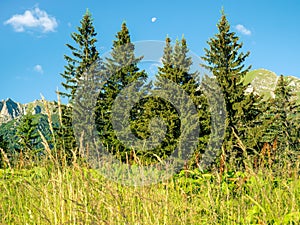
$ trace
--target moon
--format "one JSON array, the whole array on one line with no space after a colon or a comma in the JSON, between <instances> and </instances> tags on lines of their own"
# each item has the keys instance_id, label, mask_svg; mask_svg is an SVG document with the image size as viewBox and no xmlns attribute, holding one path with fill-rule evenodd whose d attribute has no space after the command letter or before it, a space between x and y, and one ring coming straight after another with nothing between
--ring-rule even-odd
<instances>
[{"instance_id":1,"label":"moon","mask_svg":"<svg viewBox=\"0 0 300 225\"><path fill-rule=\"evenodd\" d=\"M152 23L156 22L157 18L156 17L152 17L151 22L152 20Z\"/></svg>"}]
</instances>

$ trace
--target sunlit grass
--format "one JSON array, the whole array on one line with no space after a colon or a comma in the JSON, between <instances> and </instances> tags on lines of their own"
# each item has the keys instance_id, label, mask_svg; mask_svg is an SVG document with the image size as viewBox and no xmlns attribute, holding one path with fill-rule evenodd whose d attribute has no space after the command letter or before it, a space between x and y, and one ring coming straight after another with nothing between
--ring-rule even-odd
<instances>
[{"instance_id":1,"label":"sunlit grass","mask_svg":"<svg viewBox=\"0 0 300 225\"><path fill-rule=\"evenodd\" d=\"M105 179L95 170L85 168L71 167L60 168L51 166L51 161L48 166L19 170L12 169L0 170L0 224L7 224L300 224L300 180L298 176L291 177L287 176L280 177L274 177L270 171L246 172L226 173L221 177L217 174L201 173L197 170L183 172L166 182L149 186L133 187L124 186Z\"/></svg>"}]
</instances>

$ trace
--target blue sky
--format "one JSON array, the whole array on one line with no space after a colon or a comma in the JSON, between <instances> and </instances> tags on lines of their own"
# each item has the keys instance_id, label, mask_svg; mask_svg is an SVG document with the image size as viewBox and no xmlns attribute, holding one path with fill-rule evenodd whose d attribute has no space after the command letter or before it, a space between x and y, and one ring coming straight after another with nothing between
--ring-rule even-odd
<instances>
[{"instance_id":1,"label":"blue sky","mask_svg":"<svg viewBox=\"0 0 300 225\"><path fill-rule=\"evenodd\" d=\"M246 63L251 64L253 69L263 68L271 70L278 74L300 76L300 24L300 2L296 0L283 1L255 0L240 1L232 0L188 0L184 1L150 0L105 1L101 0L48 0L38 1L2 0L0 4L0 17L1 69L0 76L1 82L0 99L11 98L16 101L24 103L39 99L41 93L49 100L56 99L55 89L60 88L62 80L59 73L63 72L65 63L63 55L69 53L65 43L73 44L69 33L74 32L87 8L91 11L94 18L94 24L98 35L97 47L101 54L109 50L116 33L120 30L121 22L126 21L133 41L152 40L164 40L167 34L173 39L181 38L183 33L187 40L190 50L200 56L204 54L203 48L207 47L206 41L217 32L216 25L220 17L220 11L223 5L233 30L240 36L240 40L244 43L243 52L250 51L251 53ZM151 20L155 17L156 21Z\"/></svg>"}]
</instances>

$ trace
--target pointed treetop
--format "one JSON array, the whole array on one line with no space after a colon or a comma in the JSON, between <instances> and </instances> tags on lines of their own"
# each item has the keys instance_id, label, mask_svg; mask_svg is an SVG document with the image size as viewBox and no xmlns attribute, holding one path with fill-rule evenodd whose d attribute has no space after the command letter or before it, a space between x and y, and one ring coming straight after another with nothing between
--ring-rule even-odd
<instances>
[{"instance_id":1,"label":"pointed treetop","mask_svg":"<svg viewBox=\"0 0 300 225\"><path fill-rule=\"evenodd\" d=\"M186 40L183 33L181 40L182 45L185 46L186 44Z\"/></svg>"},{"instance_id":2,"label":"pointed treetop","mask_svg":"<svg viewBox=\"0 0 300 225\"><path fill-rule=\"evenodd\" d=\"M179 45L179 41L180 42L178 38L178 36L175 41L175 45Z\"/></svg>"},{"instance_id":3,"label":"pointed treetop","mask_svg":"<svg viewBox=\"0 0 300 225\"><path fill-rule=\"evenodd\" d=\"M225 10L223 5L220 12L222 17L224 16L225 18L226 16Z\"/></svg>"},{"instance_id":4,"label":"pointed treetop","mask_svg":"<svg viewBox=\"0 0 300 225\"><path fill-rule=\"evenodd\" d=\"M99 53L95 45L97 41L95 29L93 23L93 19L89 10L87 9L85 14L80 22L80 26L77 26L77 32L71 33L71 37L76 44L76 47L69 44L65 44L72 52L72 56L65 55L64 57L68 64L65 67L65 71L61 75L66 81L62 83L63 86L67 92L60 92L61 95L74 99L77 86L78 82L84 73L89 70L90 66L99 59Z\"/></svg>"},{"instance_id":5,"label":"pointed treetop","mask_svg":"<svg viewBox=\"0 0 300 225\"><path fill-rule=\"evenodd\" d=\"M226 17L226 15L222 15L220 20L219 21L217 25L219 31L222 31L229 32L230 28L230 25Z\"/></svg>"},{"instance_id":6,"label":"pointed treetop","mask_svg":"<svg viewBox=\"0 0 300 225\"><path fill-rule=\"evenodd\" d=\"M118 46L127 45L125 44L130 44L131 42L130 34L125 21L124 20L121 26L121 30L117 33L116 38L118 39L113 41L113 45L114 47Z\"/></svg>"},{"instance_id":7,"label":"pointed treetop","mask_svg":"<svg viewBox=\"0 0 300 225\"><path fill-rule=\"evenodd\" d=\"M128 27L127 29L127 24L125 20L122 22L122 30L126 29L127 31Z\"/></svg>"},{"instance_id":8,"label":"pointed treetop","mask_svg":"<svg viewBox=\"0 0 300 225\"><path fill-rule=\"evenodd\" d=\"M83 21L85 18L89 18L92 22L93 20L92 15L89 9L87 7L85 14L83 16Z\"/></svg>"},{"instance_id":9,"label":"pointed treetop","mask_svg":"<svg viewBox=\"0 0 300 225\"><path fill-rule=\"evenodd\" d=\"M165 38L166 43L170 43L171 41L170 37L167 35L166 40Z\"/></svg>"},{"instance_id":10,"label":"pointed treetop","mask_svg":"<svg viewBox=\"0 0 300 225\"><path fill-rule=\"evenodd\" d=\"M224 6L222 6L221 9L220 13L222 14L220 15L225 15Z\"/></svg>"}]
</instances>

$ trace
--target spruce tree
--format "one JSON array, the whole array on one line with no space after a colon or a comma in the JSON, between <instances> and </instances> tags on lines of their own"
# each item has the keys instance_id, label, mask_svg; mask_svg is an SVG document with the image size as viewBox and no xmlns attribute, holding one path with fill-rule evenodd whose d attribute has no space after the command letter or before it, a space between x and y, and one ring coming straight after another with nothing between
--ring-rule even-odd
<instances>
[{"instance_id":1,"label":"spruce tree","mask_svg":"<svg viewBox=\"0 0 300 225\"><path fill-rule=\"evenodd\" d=\"M39 136L38 131L38 121L36 121L30 109L28 109L26 114L22 117L19 124L17 128L16 135L19 138L18 143L20 147L19 148L24 155L28 159L36 153L38 144L38 140Z\"/></svg>"},{"instance_id":2,"label":"spruce tree","mask_svg":"<svg viewBox=\"0 0 300 225\"><path fill-rule=\"evenodd\" d=\"M299 147L299 126L298 111L299 107L296 101L296 97L284 76L280 75L274 93L275 95L275 99L270 99L267 105L267 109L264 114L265 124L267 124L265 132L263 137L263 141L268 143L272 146L273 154L273 158L276 158L277 163L284 162L284 158L295 162L296 157ZM274 147L274 142L276 144Z\"/></svg>"},{"instance_id":3,"label":"spruce tree","mask_svg":"<svg viewBox=\"0 0 300 225\"><path fill-rule=\"evenodd\" d=\"M210 48L205 48L205 56L201 58L206 62L202 66L210 71L211 71L222 90L225 102L226 110L227 111L225 140L223 144L223 149L227 157L233 159L236 163L240 163L244 152L238 139L245 143L252 143L248 139L249 127L254 127L253 122L258 116L260 112L258 107L256 105L259 98L252 93L247 95L245 93L247 86L243 83L245 75L250 70L251 66L245 68L245 61L251 52L244 53L240 51L243 45L242 43L239 43L239 38L235 33L230 30L230 25L223 11L217 27L219 32L207 42Z\"/></svg>"},{"instance_id":4,"label":"spruce tree","mask_svg":"<svg viewBox=\"0 0 300 225\"><path fill-rule=\"evenodd\" d=\"M62 84L66 91L58 93L69 98L69 104L61 107L62 114L61 123L57 130L57 148L60 152L58 153L62 159L66 157L69 164L73 155L72 151L76 151L76 144L75 135L73 129L73 117L75 117L78 123L78 118L84 118L84 114L87 113L81 107L77 107L74 111L73 106L75 103L80 104L79 98L85 98L86 101L90 96L77 96L78 93L82 93L77 90L80 83L88 74L94 74L89 71L97 61L100 60L99 54L96 48L95 43L97 42L95 28L93 24L93 19L91 14L88 9L80 22L81 26L77 27L78 32L71 33L71 37L76 44L76 47L70 44L66 44L66 45L72 53L72 56L65 55L64 57L67 62L65 70L61 75L65 80ZM83 122L83 126L78 126L83 129L85 125ZM62 153L62 148L66 152Z\"/></svg>"},{"instance_id":5,"label":"spruce tree","mask_svg":"<svg viewBox=\"0 0 300 225\"><path fill-rule=\"evenodd\" d=\"M174 47L171 44L171 39L167 36L162 60L162 66L158 68L158 72L154 83L154 95L143 100L139 106L139 113L137 113L136 128L140 136L147 135L142 138L147 138L151 135L148 127L151 121L155 118L159 117L166 127L164 137L159 145L147 153L148 158L155 160L158 156L163 159L174 153L177 157L175 150L183 152L182 149L188 149L188 145L194 144L182 143L180 141L184 134L191 133L197 127L187 125L191 120L199 121L200 129L198 144L195 148L195 156L204 151L207 143L210 130L209 123L210 119L208 109L207 101L199 87L199 74L196 72L191 73L190 68L192 64L192 59L188 54L189 52L185 38L176 41ZM195 118L190 118L186 121L180 117L185 113L189 113L190 107L195 107ZM158 91L168 92L171 97L175 102L169 101L164 94L160 96L155 95L155 93L162 93ZM174 90L174 86L178 86L183 92ZM186 100L186 96L193 101L189 103ZM190 162L195 165L195 160ZM189 155L192 152L184 152ZM179 105L172 105L177 103Z\"/></svg>"},{"instance_id":6,"label":"spruce tree","mask_svg":"<svg viewBox=\"0 0 300 225\"><path fill-rule=\"evenodd\" d=\"M194 106L197 110L197 114L198 120L200 126L200 130L197 149L195 149L194 156L198 155L199 153L203 153L205 149L208 142L208 138L210 133L210 116L207 101L201 89L199 89L200 83L199 73L190 71L192 64L192 59L189 55L189 48L188 50L186 39L183 37L180 41L176 40L174 47L170 50L170 42L171 40L167 37L166 42L165 53L163 57L163 67L160 67L157 76L157 81L155 84L156 88L164 87L165 86L161 80L161 78L165 78L170 80L176 84L187 93L190 98L192 99ZM173 138L177 138L185 132L191 132L192 126L187 129L185 125L188 121L180 121L181 124L174 122L175 127L174 128L177 132ZM188 109L187 103L183 103L182 107L179 111L182 113ZM188 130L180 130L180 124L182 128L185 128Z\"/></svg>"},{"instance_id":7,"label":"spruce tree","mask_svg":"<svg viewBox=\"0 0 300 225\"><path fill-rule=\"evenodd\" d=\"M66 44L66 45L72 53L72 56L65 55L64 57L68 64L65 67L65 71L60 75L66 80L62 84L66 91L67 92L61 92L61 95L73 99L80 80L84 73L87 73L90 67L94 63L99 59L99 54L96 48L95 43L97 42L95 28L93 24L93 19L91 14L88 9L80 22L81 26L77 27L78 33L74 32L71 35L71 37L78 47L75 47L70 44Z\"/></svg>"},{"instance_id":8,"label":"spruce tree","mask_svg":"<svg viewBox=\"0 0 300 225\"><path fill-rule=\"evenodd\" d=\"M113 104L117 97L125 88L130 86L134 81L140 84L132 88L132 92L138 91L147 78L147 74L138 68L138 63L141 61L142 57L136 57L134 51L135 47L131 40L128 28L125 22L123 22L121 30L116 35L116 40L113 41L113 46L109 57L104 63L104 71L101 75L108 78L99 94L97 102L96 120L97 128L101 141L108 151L117 155L121 160L126 161L126 155L130 154L130 146L126 146L127 144L119 140L115 132L111 121L112 117ZM119 112L125 110L120 104ZM123 100L125 105L128 100L125 96ZM132 133L128 129L127 134Z\"/></svg>"},{"instance_id":9,"label":"spruce tree","mask_svg":"<svg viewBox=\"0 0 300 225\"><path fill-rule=\"evenodd\" d=\"M9 144L5 139L4 135L0 134L0 147L6 155L8 152L8 146ZM3 168L5 164L4 155L3 156L2 151L0 151L0 168Z\"/></svg>"},{"instance_id":10,"label":"spruce tree","mask_svg":"<svg viewBox=\"0 0 300 225\"><path fill-rule=\"evenodd\" d=\"M7 140L5 140L5 138L3 134L1 134L0 137L0 148L2 148L4 150L8 150L8 146L9 142L8 144Z\"/></svg>"},{"instance_id":11,"label":"spruce tree","mask_svg":"<svg viewBox=\"0 0 300 225\"><path fill-rule=\"evenodd\" d=\"M136 125L137 131L139 136L143 137L143 139L149 138L153 133L149 130L149 126L152 119L157 118L163 121L166 127L165 136L161 143L156 147L147 151L145 159L146 157L149 160L157 160L157 156L163 159L169 156L174 151L177 146L177 140L180 136L180 120L176 110L172 104L165 99L161 97L155 96L151 96L147 98L140 102L137 117ZM163 78L171 80L172 75L173 61L173 48L171 44L171 40L168 36L166 39L166 45L164 49L164 53L162 59L163 66L158 68L159 70L158 74L165 74L161 76L156 75L157 82L155 82L154 88L157 90L162 89L166 81L159 78Z\"/></svg>"}]
</instances>

